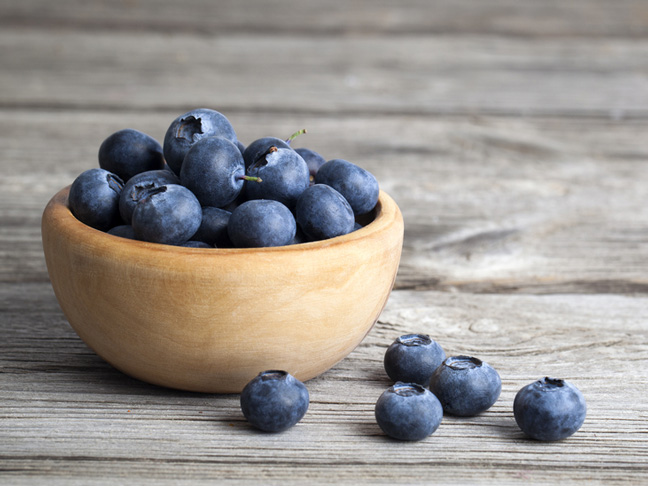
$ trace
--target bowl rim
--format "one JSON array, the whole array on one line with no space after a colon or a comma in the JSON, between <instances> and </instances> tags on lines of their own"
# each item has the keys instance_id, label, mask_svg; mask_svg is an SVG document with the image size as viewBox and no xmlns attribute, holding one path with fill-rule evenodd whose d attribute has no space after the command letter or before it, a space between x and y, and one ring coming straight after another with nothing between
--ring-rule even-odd
<instances>
[{"instance_id":1,"label":"bowl rim","mask_svg":"<svg viewBox=\"0 0 648 486\"><path fill-rule=\"evenodd\" d=\"M271 247L239 248L197 248L163 244L130 239L110 234L92 227L78 220L72 213L69 207L68 198L71 184L56 193L50 200L46 206L42 217L42 226L48 225L55 232L68 235L72 240L81 241L92 246L113 247L117 246L124 251L135 254L143 252L148 253L152 250L181 255L200 255L205 257L215 255L233 255L269 253L275 253L315 251L326 248L350 244L359 240L370 238L388 229L397 221L402 221L402 216L400 210L394 200L385 192L381 188L378 201L373 211L373 219L361 228L344 235L324 240Z\"/></svg>"}]
</instances>

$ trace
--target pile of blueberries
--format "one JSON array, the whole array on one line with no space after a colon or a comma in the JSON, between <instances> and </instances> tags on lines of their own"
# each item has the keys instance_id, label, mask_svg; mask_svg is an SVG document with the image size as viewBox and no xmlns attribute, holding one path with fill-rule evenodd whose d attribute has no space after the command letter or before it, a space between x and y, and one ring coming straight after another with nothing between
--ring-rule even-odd
<instances>
[{"instance_id":1,"label":"pile of blueberries","mask_svg":"<svg viewBox=\"0 0 648 486\"><path fill-rule=\"evenodd\" d=\"M395 383L380 396L375 406L376 421L385 434L395 439L410 441L423 440L438 429L444 413L464 417L477 415L489 409L500 398L501 380L496 370L486 363L474 357L466 356L447 357L441 346L426 334L409 334L398 337L388 348L384 357L384 366L387 374ZM565 380L545 377L522 388L516 395L513 406L516 423L527 436L540 441L557 441L573 435L584 423L586 412L586 405L583 395L574 385ZM246 386L241 395L241 408L247 420L261 430L275 432L284 430L296 424L306 413L310 401L305 385L284 371L267 371L261 373Z\"/></svg>"},{"instance_id":2,"label":"pile of blueberries","mask_svg":"<svg viewBox=\"0 0 648 486\"><path fill-rule=\"evenodd\" d=\"M72 184L68 199L71 212L83 223L114 235L163 244L194 247L270 247L327 239L349 233L361 227L358 222L375 208L380 193L376 177L364 169L343 159L326 160L318 153L306 148L292 149L291 142L306 130L300 130L286 140L273 137L265 137L255 140L246 147L239 141L229 120L222 113L201 107L177 117L168 128L162 145L149 135L133 129L123 129L107 137L99 148L99 167L82 172Z\"/></svg>"}]
</instances>

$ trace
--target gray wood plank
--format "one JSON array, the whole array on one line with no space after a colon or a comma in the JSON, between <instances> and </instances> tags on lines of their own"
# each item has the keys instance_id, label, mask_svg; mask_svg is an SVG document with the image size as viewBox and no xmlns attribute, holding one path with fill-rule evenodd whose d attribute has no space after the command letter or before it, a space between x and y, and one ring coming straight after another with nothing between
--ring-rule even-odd
<instances>
[{"instance_id":1,"label":"gray wood plank","mask_svg":"<svg viewBox=\"0 0 648 486\"><path fill-rule=\"evenodd\" d=\"M117 36L111 32L47 31L31 28L6 27L0 31L3 70L0 79L0 107L127 110L169 110L184 111L190 107L210 104L233 110L341 115L372 114L434 115L447 114L595 116L615 119L648 116L648 93L644 77L648 66L648 41L641 39L524 39L477 36L413 36L392 38L379 35L349 36L329 38L255 35L206 36L124 32Z\"/></svg>"},{"instance_id":2,"label":"gray wood plank","mask_svg":"<svg viewBox=\"0 0 648 486\"><path fill-rule=\"evenodd\" d=\"M244 422L236 395L207 395L187 393L150 386L118 373L89 351L64 321L48 283L0 286L0 319L4 339L0 343L0 480L9 484L107 484L111 481L142 484L203 484L208 481L300 484L306 478L315 483L369 484L382 482L501 484L544 484L555 481L565 484L637 484L647 481L648 436L644 425L648 412L643 387L648 379L648 335L644 320L648 302L645 297L568 295L564 296L480 295L402 291L394 291L378 323L359 348L330 371L307 383L312 405L301 423L279 435L257 433ZM498 369L503 381L502 395L492 409L477 417L461 419L446 416L436 434L419 443L399 443L385 438L375 423L373 409L376 399L390 384L382 368L383 352L395 337L406 332L426 332L439 341L450 355L469 354L482 358ZM588 416L580 432L560 443L538 443L523 438L512 417L513 396L521 386L545 375L568 378L582 390L588 403Z\"/></svg>"},{"instance_id":3,"label":"gray wood plank","mask_svg":"<svg viewBox=\"0 0 648 486\"><path fill-rule=\"evenodd\" d=\"M305 126L310 132L295 141L296 146L309 146L329 158L346 158L370 170L401 207L405 220L405 243L396 287L471 292L540 293L601 293L644 294L648 291L645 264L648 260L648 165L644 136L647 128L645 120L611 121L588 119L549 119L434 117L353 117L227 112L244 143L265 135L284 137ZM43 112L0 110L0 163L5 176L0 182L0 209L3 225L0 229L0 282L46 281L39 229L41 213L48 199L85 169L97 166L97 150L102 140L114 131L127 127L138 128L161 140L168 124L179 113L87 112Z\"/></svg>"},{"instance_id":4,"label":"gray wood plank","mask_svg":"<svg viewBox=\"0 0 648 486\"><path fill-rule=\"evenodd\" d=\"M0 25L35 26L39 28L126 31L154 31L172 34L189 32L210 35L236 34L261 32L265 35L293 35L326 36L377 33L388 36L422 34L462 35L468 33L491 35L550 37L567 37L584 36L645 37L648 33L645 2L638 0L572 0L568 2L557 0L536 1L532 0L438 0L432 3L425 0L404 0L399 2L359 0L354 1L330 0L326 2L278 0L260 2L253 0L221 0L217 2L194 0L181 2L146 0L119 2L90 2L79 0L65 0L54 3L41 0L22 0L18 2L3 2L0 6Z\"/></svg>"}]
</instances>

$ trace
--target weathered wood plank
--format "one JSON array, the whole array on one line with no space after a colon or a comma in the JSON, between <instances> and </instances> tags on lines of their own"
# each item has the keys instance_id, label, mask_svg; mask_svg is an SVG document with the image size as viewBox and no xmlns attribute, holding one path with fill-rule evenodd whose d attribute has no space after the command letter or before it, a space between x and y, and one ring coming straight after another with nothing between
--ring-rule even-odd
<instances>
[{"instance_id":1,"label":"weathered wood plank","mask_svg":"<svg viewBox=\"0 0 648 486\"><path fill-rule=\"evenodd\" d=\"M391 38L375 35L326 38L257 35L216 37L155 34L62 31L55 32L9 27L0 31L3 72L0 78L0 107L20 107L80 109L92 108L130 110L149 109L183 111L189 106L216 105L230 111L240 110L293 113L346 114L413 114L580 115L613 118L648 116L648 93L645 76L648 65L648 41L620 39L519 39L472 36L420 36Z\"/></svg>"},{"instance_id":2,"label":"weathered wood plank","mask_svg":"<svg viewBox=\"0 0 648 486\"><path fill-rule=\"evenodd\" d=\"M395 291L375 328L356 351L327 373L307 383L311 397L310 410L299 425L280 435L258 434L247 426L240 412L237 396L200 395L158 388L130 379L111 368L88 350L64 321L48 284L20 284L0 287L0 319L4 341L0 342L0 443L0 478L13 485L47 479L50 484L106 484L110 481L165 484L202 484L208 480L253 481L298 484L306 477L315 482L357 483L406 482L519 484L520 479L533 484L559 480L561 484L638 484L647 480L648 434L644 427L648 414L643 385L648 379L648 332L644 320L648 302L645 297L473 295L432 292ZM421 443L405 444L385 439L372 416L376 399L389 384L382 368L382 355L393 338L407 332L427 332L443 344L449 354L467 353L484 359L498 370L503 380L503 392L495 406L480 416L467 419L445 417L439 431ZM524 439L512 418L512 400L519 387L544 375L559 376L573 381L583 392L588 402L588 417L581 431L561 443L537 443Z\"/></svg>"},{"instance_id":3,"label":"weathered wood plank","mask_svg":"<svg viewBox=\"0 0 648 486\"><path fill-rule=\"evenodd\" d=\"M146 0L118 2L90 2L79 0L67 0L54 3L41 0L22 0L18 2L5 2L0 5L0 26L27 26L40 28L127 31L154 31L173 34L190 32L211 35L251 33L321 36L379 33L386 36L424 34L460 35L468 33L515 36L554 37L594 36L637 37L648 35L648 8L642 0L574 0L567 2L556 0L535 1L531 0L439 0L432 4L425 0L408 0L396 2L360 0L353 1L335 0L326 2L278 0L260 2L252 0L221 0L217 3L206 0L195 0L182 2Z\"/></svg>"},{"instance_id":4,"label":"weathered wood plank","mask_svg":"<svg viewBox=\"0 0 648 486\"><path fill-rule=\"evenodd\" d=\"M305 126L310 132L294 143L309 146L330 158L342 157L355 162L373 172L384 187L398 202L405 217L405 244L396 287L479 292L564 293L648 293L645 263L648 259L648 153L645 143L646 121L610 121L586 119L557 119L322 116L234 112L230 117L244 143L265 135L285 136ZM5 176L0 182L0 209L4 223L0 231L0 281L47 281L39 235L40 215L48 199L83 170L96 166L96 154L101 141L113 131L127 127L138 128L160 139L177 112L146 113L118 112L40 112L0 111L0 163Z\"/></svg>"}]
</instances>

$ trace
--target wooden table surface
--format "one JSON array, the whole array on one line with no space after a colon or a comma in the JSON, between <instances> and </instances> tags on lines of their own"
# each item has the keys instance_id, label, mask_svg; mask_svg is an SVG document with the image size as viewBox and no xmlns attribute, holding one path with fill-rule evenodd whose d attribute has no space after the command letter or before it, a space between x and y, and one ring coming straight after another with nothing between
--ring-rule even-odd
<instances>
[{"instance_id":1,"label":"wooden table surface","mask_svg":"<svg viewBox=\"0 0 648 486\"><path fill-rule=\"evenodd\" d=\"M170 1L134 0L102 2L25 0L0 2L0 484L106 484L416 484L648 484L648 4L643 0L440 0L291 2L287 0ZM131 126L161 139L171 119L193 107L214 107L230 118L244 144L267 134L283 137L304 126L310 132L298 142L332 158L346 158L372 171L401 207L405 221L404 251L394 290L374 329L354 352L328 372L308 382L310 409L299 425L279 435L257 433L243 420L237 395L204 395L154 387L120 374L91 352L69 327L50 287L40 241L40 217L47 200L83 170L97 166L97 147L111 132ZM452 355L469 354L493 364L502 377L502 396L490 410L474 418L445 417L436 433L420 443L401 443L385 438L372 415L377 398L390 384L381 366L385 349L398 335L412 332L428 333ZM588 416L580 432L560 443L539 443L524 438L513 418L512 401L520 387L545 375L566 378L581 389L588 403Z\"/></svg>"}]
</instances>

